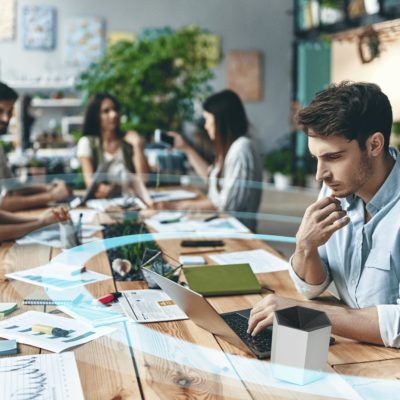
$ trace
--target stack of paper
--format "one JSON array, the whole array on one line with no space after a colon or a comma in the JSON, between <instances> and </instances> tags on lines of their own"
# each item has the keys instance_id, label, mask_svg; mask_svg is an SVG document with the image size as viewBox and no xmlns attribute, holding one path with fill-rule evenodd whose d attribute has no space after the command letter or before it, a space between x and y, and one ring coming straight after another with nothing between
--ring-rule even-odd
<instances>
[{"instance_id":1,"label":"stack of paper","mask_svg":"<svg viewBox=\"0 0 400 400\"><path fill-rule=\"evenodd\" d=\"M17 303L0 303L0 319L10 314L17 309Z\"/></svg>"}]
</instances>

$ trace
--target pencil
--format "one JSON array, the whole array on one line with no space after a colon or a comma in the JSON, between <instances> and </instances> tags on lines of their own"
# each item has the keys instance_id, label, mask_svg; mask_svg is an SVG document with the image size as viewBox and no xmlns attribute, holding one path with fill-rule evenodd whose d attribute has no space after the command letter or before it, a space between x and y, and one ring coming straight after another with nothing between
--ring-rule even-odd
<instances>
[{"instance_id":1,"label":"pencil","mask_svg":"<svg viewBox=\"0 0 400 400\"><path fill-rule=\"evenodd\" d=\"M199 250L183 251L179 254L182 255L201 254L207 253L220 252L226 250L223 248L211 248L213 249L205 250Z\"/></svg>"}]
</instances>

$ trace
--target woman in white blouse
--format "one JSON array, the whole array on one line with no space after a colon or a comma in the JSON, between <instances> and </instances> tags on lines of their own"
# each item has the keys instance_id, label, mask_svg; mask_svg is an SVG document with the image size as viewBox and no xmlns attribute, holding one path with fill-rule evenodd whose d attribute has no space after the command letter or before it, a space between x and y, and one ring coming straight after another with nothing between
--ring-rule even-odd
<instances>
[{"instance_id":1,"label":"woman in white blouse","mask_svg":"<svg viewBox=\"0 0 400 400\"><path fill-rule=\"evenodd\" d=\"M98 93L92 97L87 106L84 120L83 131L83 136L79 141L77 147L77 156L81 163L85 183L88 188L91 184L93 179L93 175L98 165L102 162L107 162L109 165L107 173L108 178L107 181L98 185L95 195L96 198L106 198L112 196L116 190L120 186L114 182L122 183L126 176L126 172L131 173L143 174L150 172L144 152L144 142L138 133L134 131L122 132L120 128L120 105L116 98L109 94L105 93Z\"/></svg>"},{"instance_id":2,"label":"woman in white blouse","mask_svg":"<svg viewBox=\"0 0 400 400\"><path fill-rule=\"evenodd\" d=\"M230 90L225 90L208 97L203 105L203 114L205 121L205 128L215 146L216 157L214 164L210 166L177 132L168 132L174 139L174 146L186 153L187 157L197 174L208 179L208 198L204 200L194 200L181 202L176 208L185 209L195 209L229 211L238 212L237 217L251 229L255 231L256 221L255 214L258 210L262 192L260 186L262 179L262 169L260 159L253 143L248 135L249 123L242 103L238 95Z\"/></svg>"}]
</instances>

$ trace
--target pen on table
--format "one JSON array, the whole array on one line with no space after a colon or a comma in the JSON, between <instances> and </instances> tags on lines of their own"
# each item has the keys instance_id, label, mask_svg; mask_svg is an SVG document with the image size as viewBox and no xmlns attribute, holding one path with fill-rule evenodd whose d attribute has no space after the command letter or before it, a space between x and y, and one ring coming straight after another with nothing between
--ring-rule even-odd
<instances>
[{"instance_id":1,"label":"pen on table","mask_svg":"<svg viewBox=\"0 0 400 400\"><path fill-rule=\"evenodd\" d=\"M86 272L86 267L84 266L82 267L81 267L71 272L70 275L73 276L78 275L82 273Z\"/></svg>"},{"instance_id":2,"label":"pen on table","mask_svg":"<svg viewBox=\"0 0 400 400\"><path fill-rule=\"evenodd\" d=\"M34 332L41 333L52 335L60 337L65 337L69 335L70 331L61 328L44 325L36 324L38 325L33 325L31 329L33 333Z\"/></svg>"},{"instance_id":3,"label":"pen on table","mask_svg":"<svg viewBox=\"0 0 400 400\"><path fill-rule=\"evenodd\" d=\"M211 248L213 249L205 250L198 250L184 251L180 252L180 255L184 255L199 254L211 253L216 252L220 252L226 250L223 248Z\"/></svg>"},{"instance_id":4,"label":"pen on table","mask_svg":"<svg viewBox=\"0 0 400 400\"><path fill-rule=\"evenodd\" d=\"M80 243L81 243L82 239L82 220L83 214L82 211L79 215L78 221L76 226L76 230L77 242Z\"/></svg>"},{"instance_id":5,"label":"pen on table","mask_svg":"<svg viewBox=\"0 0 400 400\"><path fill-rule=\"evenodd\" d=\"M161 220L160 223L162 224L177 223L181 221L181 218L174 218L176 219L165 220Z\"/></svg>"},{"instance_id":6,"label":"pen on table","mask_svg":"<svg viewBox=\"0 0 400 400\"><path fill-rule=\"evenodd\" d=\"M203 220L205 222L209 222L220 217L219 216L218 214L214 214L214 215L208 217Z\"/></svg>"}]
</instances>

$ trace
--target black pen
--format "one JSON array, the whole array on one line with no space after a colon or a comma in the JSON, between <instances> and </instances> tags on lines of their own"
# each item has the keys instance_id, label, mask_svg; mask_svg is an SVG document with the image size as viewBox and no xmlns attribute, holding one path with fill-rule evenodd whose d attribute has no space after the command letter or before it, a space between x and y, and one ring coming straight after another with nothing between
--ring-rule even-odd
<instances>
[{"instance_id":1,"label":"black pen","mask_svg":"<svg viewBox=\"0 0 400 400\"><path fill-rule=\"evenodd\" d=\"M219 218L219 215L217 214L215 214L211 216L204 219L204 222L208 222L213 220Z\"/></svg>"}]
</instances>

